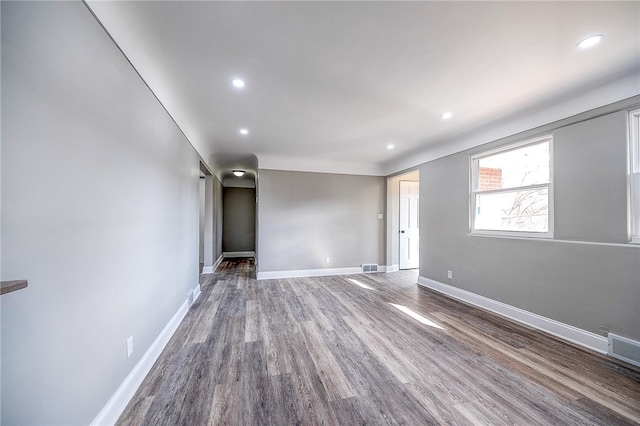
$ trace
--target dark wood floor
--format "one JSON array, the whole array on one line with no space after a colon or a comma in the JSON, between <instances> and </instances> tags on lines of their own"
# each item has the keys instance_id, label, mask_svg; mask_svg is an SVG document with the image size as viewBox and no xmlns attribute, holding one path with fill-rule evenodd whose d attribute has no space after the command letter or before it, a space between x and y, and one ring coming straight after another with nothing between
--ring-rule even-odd
<instances>
[{"instance_id":1,"label":"dark wood floor","mask_svg":"<svg viewBox=\"0 0 640 426\"><path fill-rule=\"evenodd\" d=\"M253 263L247 259L225 260L215 274L201 276L202 293L118 422L124 425L204 425L208 424L263 425L317 424L340 425L368 424L545 425L607 425L640 423L640 369L618 363L607 357L592 353L416 286L416 271L376 274L256 281ZM425 325L393 305L403 306L426 317Z\"/></svg>"}]
</instances>

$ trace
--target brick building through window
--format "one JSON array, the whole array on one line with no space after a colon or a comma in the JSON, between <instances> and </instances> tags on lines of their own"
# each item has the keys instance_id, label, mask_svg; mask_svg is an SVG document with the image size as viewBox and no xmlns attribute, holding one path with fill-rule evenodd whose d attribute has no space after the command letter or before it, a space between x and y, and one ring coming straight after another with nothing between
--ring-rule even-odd
<instances>
[{"instance_id":1,"label":"brick building through window","mask_svg":"<svg viewBox=\"0 0 640 426\"><path fill-rule=\"evenodd\" d=\"M479 186L478 190L482 191L487 190L502 189L502 169L498 168L479 167Z\"/></svg>"}]
</instances>

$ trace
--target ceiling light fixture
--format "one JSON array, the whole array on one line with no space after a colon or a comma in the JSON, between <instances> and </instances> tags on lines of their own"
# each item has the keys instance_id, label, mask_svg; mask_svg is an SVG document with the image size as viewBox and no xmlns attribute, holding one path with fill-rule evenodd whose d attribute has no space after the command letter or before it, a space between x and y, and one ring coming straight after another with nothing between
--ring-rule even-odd
<instances>
[{"instance_id":1,"label":"ceiling light fixture","mask_svg":"<svg viewBox=\"0 0 640 426\"><path fill-rule=\"evenodd\" d=\"M388 144L387 147L388 150L390 150L394 149L395 145L394 147L394 144Z\"/></svg>"},{"instance_id":2,"label":"ceiling light fixture","mask_svg":"<svg viewBox=\"0 0 640 426\"><path fill-rule=\"evenodd\" d=\"M243 128L239 130L240 134L244 135L248 135L249 133L249 131L247 129Z\"/></svg>"},{"instance_id":3,"label":"ceiling light fixture","mask_svg":"<svg viewBox=\"0 0 640 426\"><path fill-rule=\"evenodd\" d=\"M236 177L240 177L244 176L245 172L246 171L240 170L234 170L233 173Z\"/></svg>"},{"instance_id":4,"label":"ceiling light fixture","mask_svg":"<svg viewBox=\"0 0 640 426\"><path fill-rule=\"evenodd\" d=\"M593 35L586 38L580 41L577 45L579 48L584 49L591 47L597 44L602 40L604 36L600 34L596 35Z\"/></svg>"},{"instance_id":5,"label":"ceiling light fixture","mask_svg":"<svg viewBox=\"0 0 640 426\"><path fill-rule=\"evenodd\" d=\"M452 118L453 114L450 112L445 112L441 114L441 119L446 120Z\"/></svg>"},{"instance_id":6,"label":"ceiling light fixture","mask_svg":"<svg viewBox=\"0 0 640 426\"><path fill-rule=\"evenodd\" d=\"M240 79L234 79L232 82L233 85L238 88L241 88L245 86L245 84L244 80Z\"/></svg>"}]
</instances>

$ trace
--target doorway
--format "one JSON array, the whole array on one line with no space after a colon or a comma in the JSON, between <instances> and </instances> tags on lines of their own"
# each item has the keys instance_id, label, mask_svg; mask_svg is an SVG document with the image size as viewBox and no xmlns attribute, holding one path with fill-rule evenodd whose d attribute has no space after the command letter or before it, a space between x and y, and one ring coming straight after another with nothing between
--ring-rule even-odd
<instances>
[{"instance_id":1,"label":"doorway","mask_svg":"<svg viewBox=\"0 0 640 426\"><path fill-rule=\"evenodd\" d=\"M214 176L201 161L200 165L199 190L199 273L211 273L214 260L214 186Z\"/></svg>"},{"instance_id":2,"label":"doorway","mask_svg":"<svg viewBox=\"0 0 640 426\"><path fill-rule=\"evenodd\" d=\"M415 269L419 267L419 182L415 181L406 181L402 180L399 182L400 192L399 215L399 269Z\"/></svg>"},{"instance_id":3,"label":"doorway","mask_svg":"<svg viewBox=\"0 0 640 426\"><path fill-rule=\"evenodd\" d=\"M223 225L222 242L223 254L225 258L236 257L255 257L256 225L256 188L230 187L224 187L223 192Z\"/></svg>"},{"instance_id":4,"label":"doorway","mask_svg":"<svg viewBox=\"0 0 640 426\"><path fill-rule=\"evenodd\" d=\"M205 211L206 201L205 199L206 195L205 180L206 178L203 172L200 172L199 181L199 274L202 274L204 265L204 251L205 243L204 245L205 225Z\"/></svg>"},{"instance_id":5,"label":"doorway","mask_svg":"<svg viewBox=\"0 0 640 426\"><path fill-rule=\"evenodd\" d=\"M419 188L420 174L418 169L400 175L389 177L387 181L387 258L386 272L391 272L403 269L412 269L419 268ZM401 202L401 181L405 194ZM401 214L401 204L404 204L403 210L409 210ZM401 263L401 246L403 259Z\"/></svg>"}]
</instances>

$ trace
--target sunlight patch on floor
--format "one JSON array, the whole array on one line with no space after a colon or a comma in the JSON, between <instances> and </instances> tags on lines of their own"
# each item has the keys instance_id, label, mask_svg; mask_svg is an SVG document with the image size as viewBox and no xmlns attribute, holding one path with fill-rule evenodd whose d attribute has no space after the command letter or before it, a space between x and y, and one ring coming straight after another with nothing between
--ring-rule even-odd
<instances>
[{"instance_id":1,"label":"sunlight patch on floor","mask_svg":"<svg viewBox=\"0 0 640 426\"><path fill-rule=\"evenodd\" d=\"M414 311L403 305L389 303L394 307L404 313L415 319L425 325L439 329L444 330L444 328L438 324L431 320Z\"/></svg>"},{"instance_id":2,"label":"sunlight patch on floor","mask_svg":"<svg viewBox=\"0 0 640 426\"><path fill-rule=\"evenodd\" d=\"M366 285L357 280L349 278L347 278L347 280L365 289L370 290L374 290L373 288Z\"/></svg>"}]
</instances>

